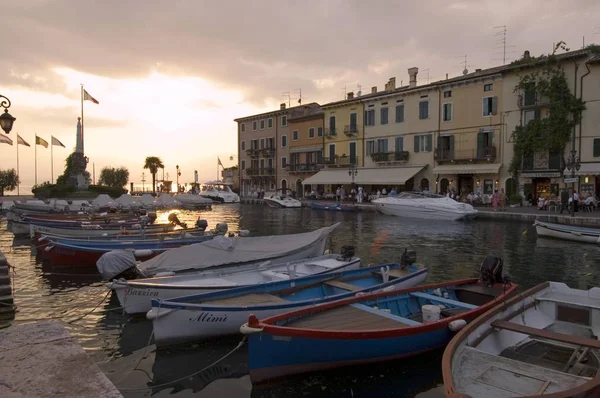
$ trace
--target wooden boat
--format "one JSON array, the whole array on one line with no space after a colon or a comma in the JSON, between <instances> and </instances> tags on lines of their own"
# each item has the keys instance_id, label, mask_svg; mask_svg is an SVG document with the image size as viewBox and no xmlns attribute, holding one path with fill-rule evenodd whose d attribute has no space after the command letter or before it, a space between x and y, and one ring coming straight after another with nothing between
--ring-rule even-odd
<instances>
[{"instance_id":1,"label":"wooden boat","mask_svg":"<svg viewBox=\"0 0 600 398\"><path fill-rule=\"evenodd\" d=\"M534 224L538 236L541 236L555 238L580 242L600 244L600 229L590 228L560 224L548 223L536 220Z\"/></svg>"},{"instance_id":2,"label":"wooden boat","mask_svg":"<svg viewBox=\"0 0 600 398\"><path fill-rule=\"evenodd\" d=\"M242 326L241 331L248 335L250 376L253 383L258 383L295 374L325 370L345 366L383 361L411 356L443 347L450 341L456 331L503 300L516 289L516 285L500 282L502 278L499 274L491 284L475 279L454 281L356 297L351 296L341 300L290 312L260 320L263 314L253 313L246 325Z\"/></svg>"},{"instance_id":3,"label":"wooden boat","mask_svg":"<svg viewBox=\"0 0 600 398\"><path fill-rule=\"evenodd\" d=\"M353 212L357 211L355 207L351 205L343 205L345 204L326 202L328 203L309 202L309 207L312 209L317 210L336 211Z\"/></svg>"},{"instance_id":4,"label":"wooden boat","mask_svg":"<svg viewBox=\"0 0 600 398\"><path fill-rule=\"evenodd\" d=\"M174 276L132 280L116 280L107 284L108 288L114 290L124 311L129 314L146 313L151 309L151 299L161 300L229 289L306 276L357 268L360 266L360 258L354 257L353 249L351 253L333 254L283 263L273 263L266 262L259 267L241 268L226 267L202 272Z\"/></svg>"},{"instance_id":5,"label":"wooden boat","mask_svg":"<svg viewBox=\"0 0 600 398\"><path fill-rule=\"evenodd\" d=\"M152 300L152 309L147 313L147 318L153 321L155 344L162 345L187 342L224 335L237 334L241 325L247 321L249 315L254 314L261 317L265 317L302 308L311 307L319 303L330 302L363 293L385 290L389 291L415 285L425 280L428 269L415 265L402 266L398 264L390 264L382 266L375 266L354 270L323 274L252 286L237 288L211 293L182 297L170 300Z\"/></svg>"},{"instance_id":6,"label":"wooden boat","mask_svg":"<svg viewBox=\"0 0 600 398\"><path fill-rule=\"evenodd\" d=\"M444 386L447 397L488 397L492 398L509 397L600 397L600 340L600 288L595 287L589 290L572 289L563 283L545 282L496 306L459 332L445 349L442 363Z\"/></svg>"},{"instance_id":7,"label":"wooden boat","mask_svg":"<svg viewBox=\"0 0 600 398\"><path fill-rule=\"evenodd\" d=\"M31 238L35 238L36 234L42 235L43 234L79 237L109 236L124 235L131 233L141 233L143 230L145 233L168 232L174 230L176 226L172 224L154 224L143 226L140 224L136 224L122 228L107 228L100 225L92 225L88 227L84 226L76 227L61 227L63 228L42 226L33 224L29 224L29 228L27 233ZM16 235L18 233L12 232Z\"/></svg>"}]
</instances>

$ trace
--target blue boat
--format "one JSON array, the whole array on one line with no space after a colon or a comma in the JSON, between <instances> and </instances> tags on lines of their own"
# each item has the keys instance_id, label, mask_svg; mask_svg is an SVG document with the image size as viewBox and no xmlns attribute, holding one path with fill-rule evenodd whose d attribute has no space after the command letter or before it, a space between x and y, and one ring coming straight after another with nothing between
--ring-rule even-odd
<instances>
[{"instance_id":1,"label":"blue boat","mask_svg":"<svg viewBox=\"0 0 600 398\"><path fill-rule=\"evenodd\" d=\"M160 345L189 342L214 337L239 333L240 326L246 322L250 313L264 317L302 308L311 307L319 303L326 303L375 291L391 291L413 286L424 281L428 272L427 268L410 263L405 263L410 265L390 264L302 277L294 277L293 270L290 270L290 279L250 286L165 300L152 300L152 310L148 312L147 318L153 321L155 344Z\"/></svg>"},{"instance_id":2,"label":"blue boat","mask_svg":"<svg viewBox=\"0 0 600 398\"><path fill-rule=\"evenodd\" d=\"M351 365L369 363L407 357L443 347L450 341L456 331L503 300L516 289L516 285L506 282L499 276L490 283L475 279L461 280L368 295L364 297L351 297L273 316L259 321L255 315L251 315L247 324L241 327L241 332L248 335L249 353L249 368L251 379L255 384L296 374L319 371Z\"/></svg>"},{"instance_id":3,"label":"blue boat","mask_svg":"<svg viewBox=\"0 0 600 398\"><path fill-rule=\"evenodd\" d=\"M323 203L313 202L309 202L309 208L316 210L336 211L351 212L355 212L356 208L351 205L343 205L345 204L327 202Z\"/></svg>"}]
</instances>

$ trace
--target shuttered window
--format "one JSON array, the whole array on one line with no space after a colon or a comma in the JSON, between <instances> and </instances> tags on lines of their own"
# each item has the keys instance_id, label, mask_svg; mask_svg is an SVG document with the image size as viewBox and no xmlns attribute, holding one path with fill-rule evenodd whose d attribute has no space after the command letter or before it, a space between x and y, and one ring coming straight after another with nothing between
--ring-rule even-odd
<instances>
[{"instance_id":1,"label":"shuttered window","mask_svg":"<svg viewBox=\"0 0 600 398\"><path fill-rule=\"evenodd\" d=\"M595 140L594 138L593 151L593 156L596 157L600 157L600 138L596 138Z\"/></svg>"}]
</instances>

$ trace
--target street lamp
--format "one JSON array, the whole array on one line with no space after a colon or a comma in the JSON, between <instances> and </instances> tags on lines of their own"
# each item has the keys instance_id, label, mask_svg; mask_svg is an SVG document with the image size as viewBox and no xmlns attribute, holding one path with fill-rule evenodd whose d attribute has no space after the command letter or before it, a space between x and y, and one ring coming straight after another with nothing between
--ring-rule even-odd
<instances>
[{"instance_id":1,"label":"street lamp","mask_svg":"<svg viewBox=\"0 0 600 398\"><path fill-rule=\"evenodd\" d=\"M4 107L4 113L0 117L0 126L5 133L9 134L12 129L15 120L17 119L8 113L8 109L11 105L11 101L6 97L0 94L0 107Z\"/></svg>"},{"instance_id":2,"label":"street lamp","mask_svg":"<svg viewBox=\"0 0 600 398\"><path fill-rule=\"evenodd\" d=\"M176 178L177 192L179 192L180 191L179 186L179 178L181 175L180 169L178 164L177 166L176 164L177 175L176 173Z\"/></svg>"},{"instance_id":3,"label":"street lamp","mask_svg":"<svg viewBox=\"0 0 600 398\"><path fill-rule=\"evenodd\" d=\"M579 157L577 156L577 152L573 146L571 151L571 155L567 158L566 167L571 173L572 185L572 189L573 195L572 193L573 202L571 206L571 216L574 216L575 208L574 198L575 186L575 172L579 170L581 166Z\"/></svg>"},{"instance_id":4,"label":"street lamp","mask_svg":"<svg viewBox=\"0 0 600 398\"><path fill-rule=\"evenodd\" d=\"M348 173L350 177L351 175L352 181L352 185L354 185L355 178L358 173L357 167L355 163L351 163L353 164L350 164Z\"/></svg>"}]
</instances>

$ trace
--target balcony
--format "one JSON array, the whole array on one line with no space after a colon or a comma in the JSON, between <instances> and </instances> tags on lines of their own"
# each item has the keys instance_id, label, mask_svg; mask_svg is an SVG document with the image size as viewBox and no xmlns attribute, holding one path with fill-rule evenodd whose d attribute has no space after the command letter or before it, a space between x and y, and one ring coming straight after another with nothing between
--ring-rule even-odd
<instances>
[{"instance_id":1,"label":"balcony","mask_svg":"<svg viewBox=\"0 0 600 398\"><path fill-rule=\"evenodd\" d=\"M255 149L254 148L246 150L246 154L252 158L255 158L259 156L259 149Z\"/></svg>"},{"instance_id":2,"label":"balcony","mask_svg":"<svg viewBox=\"0 0 600 398\"><path fill-rule=\"evenodd\" d=\"M562 154L560 151L556 152L545 151L543 152L537 152L533 155L523 157L522 160L521 170L524 172L549 171L562 172L565 167Z\"/></svg>"},{"instance_id":3,"label":"balcony","mask_svg":"<svg viewBox=\"0 0 600 398\"><path fill-rule=\"evenodd\" d=\"M271 167L266 167L260 168L247 168L245 173L249 176L256 177L265 177L274 176L275 172L275 169Z\"/></svg>"},{"instance_id":4,"label":"balcony","mask_svg":"<svg viewBox=\"0 0 600 398\"><path fill-rule=\"evenodd\" d=\"M449 163L466 163L489 162L496 160L496 146L488 146L486 147L482 147L475 149L456 151L443 148L437 148L435 154L436 160L438 164Z\"/></svg>"},{"instance_id":5,"label":"balcony","mask_svg":"<svg viewBox=\"0 0 600 398\"><path fill-rule=\"evenodd\" d=\"M336 157L328 158L324 159L324 164L328 167L348 167L353 164L358 165L359 161L359 156L334 156Z\"/></svg>"},{"instance_id":6,"label":"balcony","mask_svg":"<svg viewBox=\"0 0 600 398\"><path fill-rule=\"evenodd\" d=\"M275 153L275 148L271 147L266 147L260 150L260 152L261 156L266 157L274 157Z\"/></svg>"},{"instance_id":7,"label":"balcony","mask_svg":"<svg viewBox=\"0 0 600 398\"><path fill-rule=\"evenodd\" d=\"M353 137L358 135L358 129L357 125L346 125L344 128L344 133L346 136Z\"/></svg>"},{"instance_id":8,"label":"balcony","mask_svg":"<svg viewBox=\"0 0 600 398\"><path fill-rule=\"evenodd\" d=\"M404 163L408 161L409 157L409 151L400 151L398 152L386 152L374 153L370 155L373 161L376 163L384 164L385 163Z\"/></svg>"},{"instance_id":9,"label":"balcony","mask_svg":"<svg viewBox=\"0 0 600 398\"><path fill-rule=\"evenodd\" d=\"M293 174L315 173L322 169L325 166L321 163L305 163L303 164L291 164L287 165L287 171Z\"/></svg>"},{"instance_id":10,"label":"balcony","mask_svg":"<svg viewBox=\"0 0 600 398\"><path fill-rule=\"evenodd\" d=\"M334 139L337 135L337 129L335 128L331 128L327 129L324 129L324 134L326 138Z\"/></svg>"}]
</instances>

